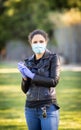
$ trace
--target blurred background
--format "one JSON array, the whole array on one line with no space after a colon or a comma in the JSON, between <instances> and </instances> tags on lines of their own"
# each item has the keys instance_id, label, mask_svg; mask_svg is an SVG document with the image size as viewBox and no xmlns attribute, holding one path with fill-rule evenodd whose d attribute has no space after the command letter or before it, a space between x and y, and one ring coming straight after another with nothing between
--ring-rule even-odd
<instances>
[{"instance_id":1,"label":"blurred background","mask_svg":"<svg viewBox=\"0 0 81 130\"><path fill-rule=\"evenodd\" d=\"M32 53L32 51L29 45L28 40L28 34L35 29L41 29L45 30L48 34L50 39L47 48L53 52L58 53L60 57L61 63L61 68L62 66L61 72L60 81L57 87L56 86L57 96L58 102L61 108L60 109L60 121L59 130L81 130L81 0L26 0L0 0L0 130L27 130L24 114L24 112L25 96L21 90L20 85L21 87L21 78L22 78L17 68L17 64L19 61L29 57Z\"/></svg>"},{"instance_id":2,"label":"blurred background","mask_svg":"<svg viewBox=\"0 0 81 130\"><path fill-rule=\"evenodd\" d=\"M6 60L10 60L10 61L22 59L29 56L33 52L29 48L28 38L27 38L29 33L35 29L42 29L46 31L49 35L50 40L48 46L49 49L60 54L62 62L66 64L74 63L75 64L80 64L81 62L81 1L79 0L60 0L56 1L52 0L26 0L0 0L0 61Z\"/></svg>"}]
</instances>

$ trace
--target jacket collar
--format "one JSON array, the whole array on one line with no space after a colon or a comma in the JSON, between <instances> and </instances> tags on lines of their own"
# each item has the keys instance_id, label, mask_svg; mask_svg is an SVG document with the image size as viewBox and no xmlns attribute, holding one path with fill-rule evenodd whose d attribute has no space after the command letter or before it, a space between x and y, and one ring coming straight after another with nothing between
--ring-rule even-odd
<instances>
[{"instance_id":1,"label":"jacket collar","mask_svg":"<svg viewBox=\"0 0 81 130\"><path fill-rule=\"evenodd\" d=\"M51 53L47 48L42 58L43 59L44 59L48 58Z\"/></svg>"}]
</instances>

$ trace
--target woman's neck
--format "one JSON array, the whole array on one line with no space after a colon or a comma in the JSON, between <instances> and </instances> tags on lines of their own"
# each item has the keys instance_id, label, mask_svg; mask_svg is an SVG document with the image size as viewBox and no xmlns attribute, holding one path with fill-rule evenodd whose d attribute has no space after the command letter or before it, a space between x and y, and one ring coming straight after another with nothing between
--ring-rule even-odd
<instances>
[{"instance_id":1,"label":"woman's neck","mask_svg":"<svg viewBox=\"0 0 81 130\"><path fill-rule=\"evenodd\" d=\"M43 53L41 54L35 54L36 56L37 61L38 59L43 58L41 57L45 54Z\"/></svg>"}]
</instances>

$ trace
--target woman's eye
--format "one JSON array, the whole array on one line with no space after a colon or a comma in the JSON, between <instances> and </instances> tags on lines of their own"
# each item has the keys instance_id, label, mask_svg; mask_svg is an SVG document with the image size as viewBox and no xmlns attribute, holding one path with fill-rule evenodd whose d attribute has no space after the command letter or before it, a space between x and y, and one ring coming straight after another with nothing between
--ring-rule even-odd
<instances>
[{"instance_id":1,"label":"woman's eye","mask_svg":"<svg viewBox=\"0 0 81 130\"><path fill-rule=\"evenodd\" d=\"M45 42L41 40L38 42L43 43Z\"/></svg>"},{"instance_id":2,"label":"woman's eye","mask_svg":"<svg viewBox=\"0 0 81 130\"><path fill-rule=\"evenodd\" d=\"M38 42L36 41L32 42L35 44Z\"/></svg>"}]
</instances>

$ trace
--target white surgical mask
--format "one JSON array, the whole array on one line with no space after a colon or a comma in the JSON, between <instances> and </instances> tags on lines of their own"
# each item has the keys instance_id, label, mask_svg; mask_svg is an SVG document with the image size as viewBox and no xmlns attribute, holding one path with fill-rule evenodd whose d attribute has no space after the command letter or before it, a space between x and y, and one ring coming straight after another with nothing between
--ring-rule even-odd
<instances>
[{"instance_id":1,"label":"white surgical mask","mask_svg":"<svg viewBox=\"0 0 81 130\"><path fill-rule=\"evenodd\" d=\"M35 43L37 44L32 43L32 46L31 44L33 52L37 54L40 54L45 52L46 48L46 43Z\"/></svg>"}]
</instances>

